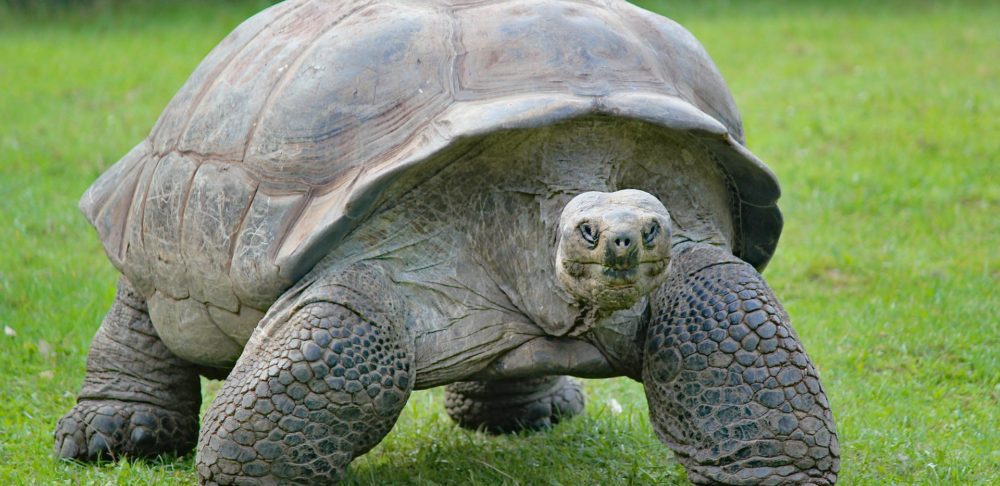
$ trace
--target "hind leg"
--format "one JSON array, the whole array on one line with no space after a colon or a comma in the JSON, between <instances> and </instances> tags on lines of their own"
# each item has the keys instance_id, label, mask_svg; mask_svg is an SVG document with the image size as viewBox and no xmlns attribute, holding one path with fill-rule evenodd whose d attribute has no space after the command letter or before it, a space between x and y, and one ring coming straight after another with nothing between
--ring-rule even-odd
<instances>
[{"instance_id":1,"label":"hind leg","mask_svg":"<svg viewBox=\"0 0 1000 486\"><path fill-rule=\"evenodd\" d=\"M454 383L446 387L446 409L450 417L463 427L471 429L481 428L494 433L506 433L547 428L563 419L578 415L584 409L584 397L579 383L565 376L545 376L538 378L497 381L475 381Z\"/></svg>"},{"instance_id":2,"label":"hind leg","mask_svg":"<svg viewBox=\"0 0 1000 486\"><path fill-rule=\"evenodd\" d=\"M99 458L117 458L123 455L136 456L152 456L163 453L183 454L191 450L196 440L198 415L201 401L199 375L192 365L175 356L161 341L151 323L145 301L123 276L119 282L115 300L91 344L87 362L87 373L75 406L60 419L55 430L55 453L65 459L92 460Z\"/></svg>"}]
</instances>

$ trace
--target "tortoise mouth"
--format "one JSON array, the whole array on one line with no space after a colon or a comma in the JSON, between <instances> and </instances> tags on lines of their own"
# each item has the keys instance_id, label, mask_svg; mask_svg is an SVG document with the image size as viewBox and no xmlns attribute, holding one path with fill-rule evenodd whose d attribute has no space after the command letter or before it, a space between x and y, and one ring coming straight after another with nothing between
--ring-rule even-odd
<instances>
[{"instance_id":1,"label":"tortoise mouth","mask_svg":"<svg viewBox=\"0 0 1000 486\"><path fill-rule=\"evenodd\" d=\"M640 299L662 283L669 258L639 261L629 265L609 265L605 262L585 261L563 261L563 267L566 271L560 274L560 278L568 291L580 300L605 311L611 311L629 308Z\"/></svg>"},{"instance_id":2,"label":"tortoise mouth","mask_svg":"<svg viewBox=\"0 0 1000 486\"><path fill-rule=\"evenodd\" d=\"M634 286L640 275L638 264L623 268L618 268L606 265L602 265L602 274L607 280L607 285L610 287L621 288Z\"/></svg>"},{"instance_id":3,"label":"tortoise mouth","mask_svg":"<svg viewBox=\"0 0 1000 486\"><path fill-rule=\"evenodd\" d=\"M580 267L599 267L600 276L606 286L617 289L621 289L637 286L643 277L654 277L661 273L665 267L667 259L611 263L607 262L570 261L566 262L578 267L577 273L582 274Z\"/></svg>"}]
</instances>

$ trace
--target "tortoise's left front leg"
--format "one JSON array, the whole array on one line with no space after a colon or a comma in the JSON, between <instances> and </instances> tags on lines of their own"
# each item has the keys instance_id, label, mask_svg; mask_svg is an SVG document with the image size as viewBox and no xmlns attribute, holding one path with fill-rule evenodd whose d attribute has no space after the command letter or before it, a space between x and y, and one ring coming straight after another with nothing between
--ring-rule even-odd
<instances>
[{"instance_id":1,"label":"tortoise's left front leg","mask_svg":"<svg viewBox=\"0 0 1000 486\"><path fill-rule=\"evenodd\" d=\"M644 351L642 377L650 407L651 422L662 441L672 448L688 471L691 481L698 484L834 484L839 468L839 450L833 418L823 388L782 307L755 269L726 251L707 246L689 248L674 257L668 281L653 298L653 317L649 325Z\"/></svg>"}]
</instances>

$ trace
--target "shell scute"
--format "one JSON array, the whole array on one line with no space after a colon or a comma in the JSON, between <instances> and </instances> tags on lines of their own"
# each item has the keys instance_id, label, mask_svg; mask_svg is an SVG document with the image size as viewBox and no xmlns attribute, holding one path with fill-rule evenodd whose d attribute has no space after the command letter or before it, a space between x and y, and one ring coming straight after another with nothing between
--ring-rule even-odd
<instances>
[{"instance_id":1,"label":"shell scute","mask_svg":"<svg viewBox=\"0 0 1000 486\"><path fill-rule=\"evenodd\" d=\"M259 309L267 309L277 295L291 284L290 280L280 276L278 267L275 263L275 254L290 221L295 219L309 199L308 192L290 193L270 193L268 186L262 185L256 192L238 231L232 254L231 263L228 275L233 284L234 291L243 304Z\"/></svg>"},{"instance_id":2,"label":"shell scute","mask_svg":"<svg viewBox=\"0 0 1000 486\"><path fill-rule=\"evenodd\" d=\"M186 266L182 257L180 232L184 219L187 198L191 187L191 183L199 166L196 160L178 153L170 153L163 157L158 163L149 183L148 190L143 205L141 220L141 243L150 269L156 277L155 287L175 300L189 297L189 287L186 275Z\"/></svg>"},{"instance_id":3,"label":"shell scute","mask_svg":"<svg viewBox=\"0 0 1000 486\"><path fill-rule=\"evenodd\" d=\"M584 96L603 96L622 88L663 90L666 86L645 57L645 53L629 35L629 31L612 12L596 9L586 9L587 15L581 15L581 5L565 2L542 2L535 4L517 3L494 4L457 12L459 55L456 60L457 100L473 100L524 93L571 93ZM503 19L495 22L483 22L482 18Z\"/></svg>"},{"instance_id":4,"label":"shell scute","mask_svg":"<svg viewBox=\"0 0 1000 486\"><path fill-rule=\"evenodd\" d=\"M733 139L741 144L745 142L741 119L734 101L723 79L702 44L685 28L673 21L648 11L629 5L615 8L632 27L631 32L645 32L640 41L647 45L647 52L653 56L652 64L663 78L664 84L674 88L678 97L682 98L725 125Z\"/></svg>"},{"instance_id":5,"label":"shell scute","mask_svg":"<svg viewBox=\"0 0 1000 486\"><path fill-rule=\"evenodd\" d=\"M121 266L127 248L125 232L134 212L133 203L137 192L144 194L146 185L142 182L149 180L142 177L148 166L147 160L151 155L151 145L147 140L135 147L120 160L99 177L81 198L79 205L82 212L87 215L99 233L104 239L108 256L116 266Z\"/></svg>"},{"instance_id":6,"label":"shell scute","mask_svg":"<svg viewBox=\"0 0 1000 486\"><path fill-rule=\"evenodd\" d=\"M208 366L232 366L242 351L244 342L240 342L224 332L214 323L205 304L189 298L177 300L157 290L147 299L150 317L154 324L158 334L166 346L182 359Z\"/></svg>"},{"instance_id":7,"label":"shell scute","mask_svg":"<svg viewBox=\"0 0 1000 486\"><path fill-rule=\"evenodd\" d=\"M261 117L267 114L275 102L286 79L299 68L303 59L321 37L335 28L346 14L342 9L328 8L320 3L313 2L305 4L279 19L232 58L225 70L218 74L191 115L188 124L178 141L177 150L209 155L226 160L241 162Z\"/></svg>"},{"instance_id":8,"label":"shell scute","mask_svg":"<svg viewBox=\"0 0 1000 486\"><path fill-rule=\"evenodd\" d=\"M157 168L160 157L152 154L137 163L140 172L137 178L136 188L129 200L118 200L116 204L128 206L129 212L122 228L121 255L121 260L117 261L112 257L112 262L129 277L131 283L135 286L145 295L150 295L154 290L153 282L155 275L150 270L134 272L129 270L133 268L149 269L150 265L143 244L143 215L146 198L149 192L150 181ZM106 247L112 242L117 241L117 237L112 237L108 234L101 233L102 238L105 242Z\"/></svg>"},{"instance_id":9,"label":"shell scute","mask_svg":"<svg viewBox=\"0 0 1000 486\"><path fill-rule=\"evenodd\" d=\"M200 106L206 93L233 63L234 59L244 53L266 31L303 5L296 2L286 2L270 8L265 14L258 14L245 21L215 47L197 67L162 113L150 134L153 150L157 154L163 154L176 148L179 140L186 130L192 117L192 112Z\"/></svg>"},{"instance_id":10,"label":"shell scute","mask_svg":"<svg viewBox=\"0 0 1000 486\"><path fill-rule=\"evenodd\" d=\"M250 206L258 185L239 165L209 161L201 164L193 179L187 200L181 232L181 255L187 268L186 281L191 297L202 302L210 302L231 312L237 312L240 306L229 275L229 268L233 249L236 243L237 233Z\"/></svg>"},{"instance_id":11,"label":"shell scute","mask_svg":"<svg viewBox=\"0 0 1000 486\"><path fill-rule=\"evenodd\" d=\"M371 7L347 18L330 30L304 55L300 66L272 96L275 100L262 115L247 152L245 162L267 180L295 179L311 186L341 185L343 180L353 176L353 170L375 164L415 133L451 101L445 82L448 78L446 57L451 50L440 34L450 28L446 19L427 8L385 4Z\"/></svg>"}]
</instances>

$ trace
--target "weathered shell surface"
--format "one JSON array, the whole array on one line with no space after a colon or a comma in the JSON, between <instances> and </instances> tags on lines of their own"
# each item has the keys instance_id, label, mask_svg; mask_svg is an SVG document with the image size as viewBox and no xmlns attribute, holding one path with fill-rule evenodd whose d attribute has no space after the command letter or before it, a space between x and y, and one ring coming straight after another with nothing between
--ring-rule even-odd
<instances>
[{"instance_id":1,"label":"weathered shell surface","mask_svg":"<svg viewBox=\"0 0 1000 486\"><path fill-rule=\"evenodd\" d=\"M734 249L737 255L762 269L773 251L781 226L777 183L768 169L744 148L740 118L719 73L698 42L678 24L622 2L580 1L292 1L274 6L246 21L206 57L163 113L149 137L104 174L85 195L80 206L97 229L113 263L148 297L152 313L180 333L209 318L227 335L210 344L237 353L250 332L240 322L261 316L278 295L306 272L371 211L371 203L399 175L460 138L510 128L543 126L574 117L603 114L639 119L689 134L714 154L733 188Z\"/></svg>"}]
</instances>

